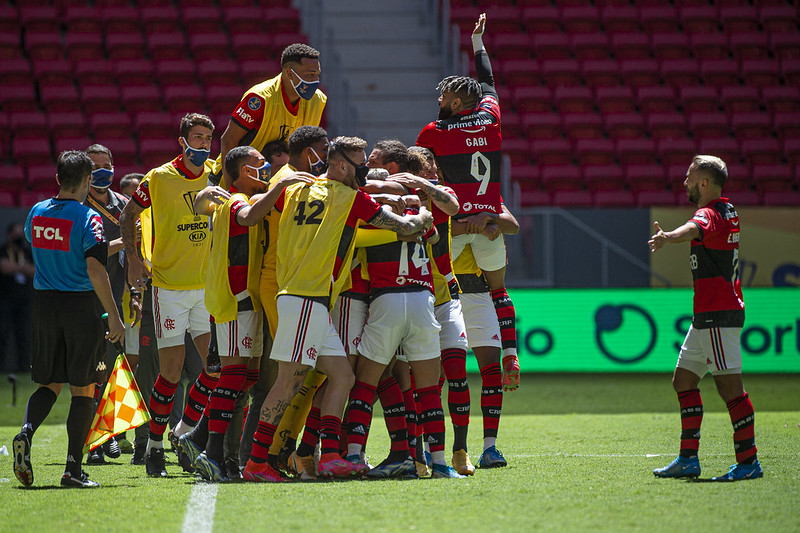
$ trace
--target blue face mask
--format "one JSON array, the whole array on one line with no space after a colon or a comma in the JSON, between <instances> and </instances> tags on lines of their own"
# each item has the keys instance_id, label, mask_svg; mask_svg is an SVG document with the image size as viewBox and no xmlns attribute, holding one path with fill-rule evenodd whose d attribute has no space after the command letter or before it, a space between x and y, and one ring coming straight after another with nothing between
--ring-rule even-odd
<instances>
[{"instance_id":1,"label":"blue face mask","mask_svg":"<svg viewBox=\"0 0 800 533\"><path fill-rule=\"evenodd\" d=\"M317 162L311 162L310 158L307 158L309 162L311 174L318 176L325 172L327 168L327 163L321 160L319 156L313 148L311 149L317 159Z\"/></svg>"},{"instance_id":2,"label":"blue face mask","mask_svg":"<svg viewBox=\"0 0 800 533\"><path fill-rule=\"evenodd\" d=\"M297 84L293 86L297 93L300 97L306 100L311 100L313 97L319 85L320 81L308 82L304 80L292 69L290 69L295 75L299 80Z\"/></svg>"},{"instance_id":3,"label":"blue face mask","mask_svg":"<svg viewBox=\"0 0 800 533\"><path fill-rule=\"evenodd\" d=\"M91 186L95 188L102 189L108 188L111 184L113 179L114 174L113 169L99 168L93 171L92 170Z\"/></svg>"},{"instance_id":4,"label":"blue face mask","mask_svg":"<svg viewBox=\"0 0 800 533\"><path fill-rule=\"evenodd\" d=\"M184 137L184 142L186 145L185 154L189 161L196 166L201 167L205 162L208 158L210 154L210 150L197 149L190 147L188 143Z\"/></svg>"},{"instance_id":5,"label":"blue face mask","mask_svg":"<svg viewBox=\"0 0 800 533\"><path fill-rule=\"evenodd\" d=\"M257 171L257 179L264 182L269 182L271 171L270 173L271 166L269 162L265 162L261 167L255 167L248 165L244 165Z\"/></svg>"}]
</instances>

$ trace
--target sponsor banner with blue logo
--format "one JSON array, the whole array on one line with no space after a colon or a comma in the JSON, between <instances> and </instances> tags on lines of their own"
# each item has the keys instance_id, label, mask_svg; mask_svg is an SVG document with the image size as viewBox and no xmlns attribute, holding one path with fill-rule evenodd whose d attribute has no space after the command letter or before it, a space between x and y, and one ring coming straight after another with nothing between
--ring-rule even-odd
<instances>
[{"instance_id":1,"label":"sponsor banner with blue logo","mask_svg":"<svg viewBox=\"0 0 800 533\"><path fill-rule=\"evenodd\" d=\"M519 361L522 372L670 372L674 369L680 346L691 323L692 289L510 289L509 293L516 307ZM744 290L746 318L741 337L743 373L800 373L800 291L794 288L751 288ZM471 353L468 357L468 371L479 371Z\"/></svg>"}]
</instances>

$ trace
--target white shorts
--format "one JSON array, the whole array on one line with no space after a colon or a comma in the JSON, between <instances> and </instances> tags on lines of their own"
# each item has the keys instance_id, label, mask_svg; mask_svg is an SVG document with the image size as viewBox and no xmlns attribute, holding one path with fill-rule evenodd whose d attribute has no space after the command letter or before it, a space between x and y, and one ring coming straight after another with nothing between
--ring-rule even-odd
<instances>
[{"instance_id":1,"label":"white shorts","mask_svg":"<svg viewBox=\"0 0 800 533\"><path fill-rule=\"evenodd\" d=\"M496 313L490 294L486 292L480 293L463 293L459 295L465 324L468 344L470 348L481 347L502 347L499 324Z\"/></svg>"},{"instance_id":2,"label":"white shorts","mask_svg":"<svg viewBox=\"0 0 800 533\"><path fill-rule=\"evenodd\" d=\"M405 360L412 361L433 359L440 356L439 341L439 332L441 328L435 317L433 306L435 299L432 293L425 291L393 292L380 295L370 303L367 320L358 350L359 354L380 364L388 365L399 348L405 356Z\"/></svg>"},{"instance_id":3,"label":"white shorts","mask_svg":"<svg viewBox=\"0 0 800 533\"><path fill-rule=\"evenodd\" d=\"M451 349L458 349L467 350L467 338L465 325L460 299L455 299L434 307L435 316L441 327L439 334L439 338L440 350Z\"/></svg>"},{"instance_id":4,"label":"white shorts","mask_svg":"<svg viewBox=\"0 0 800 533\"><path fill-rule=\"evenodd\" d=\"M163 348L184 345L185 339L185 332L189 331L192 338L210 333L210 316L204 304L204 289L188 290L175 290L153 287L153 311L157 342L159 348Z\"/></svg>"},{"instance_id":5,"label":"white shorts","mask_svg":"<svg viewBox=\"0 0 800 533\"><path fill-rule=\"evenodd\" d=\"M741 328L733 327L698 329L691 325L680 351L676 367L688 370L701 377L709 372L713 375L740 374L742 366L740 342Z\"/></svg>"},{"instance_id":6,"label":"white shorts","mask_svg":"<svg viewBox=\"0 0 800 533\"><path fill-rule=\"evenodd\" d=\"M315 368L318 356L346 356L340 339L332 323L328 308L321 303L305 298L289 295L282 295L277 297L278 321L278 327L269 358L279 361L300 363Z\"/></svg>"},{"instance_id":7,"label":"white shorts","mask_svg":"<svg viewBox=\"0 0 800 533\"><path fill-rule=\"evenodd\" d=\"M361 340L367 315L368 303L364 301L344 296L339 296L331 313L331 317L338 332L346 353L354 356L357 352L357 348Z\"/></svg>"},{"instance_id":8,"label":"white shorts","mask_svg":"<svg viewBox=\"0 0 800 533\"><path fill-rule=\"evenodd\" d=\"M248 310L238 312L236 320L222 323L215 323L218 352L220 357L261 357L263 344L263 313L259 311Z\"/></svg>"},{"instance_id":9,"label":"white shorts","mask_svg":"<svg viewBox=\"0 0 800 533\"><path fill-rule=\"evenodd\" d=\"M482 234L462 234L451 238L451 256L454 263L467 244L471 245L472 252L477 265L481 270L490 272L499 270L503 268L507 265L507 254L503 235L492 241Z\"/></svg>"},{"instance_id":10,"label":"white shorts","mask_svg":"<svg viewBox=\"0 0 800 533\"><path fill-rule=\"evenodd\" d=\"M124 340L125 346L125 353L135 355L139 354L139 338L141 321L140 321L133 325L126 323L125 326Z\"/></svg>"}]
</instances>

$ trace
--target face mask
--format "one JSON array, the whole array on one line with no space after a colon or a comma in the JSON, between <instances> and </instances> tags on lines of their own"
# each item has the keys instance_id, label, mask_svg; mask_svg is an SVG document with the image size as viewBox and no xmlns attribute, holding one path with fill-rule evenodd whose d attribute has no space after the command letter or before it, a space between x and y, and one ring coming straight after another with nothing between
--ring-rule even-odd
<instances>
[{"instance_id":1,"label":"face mask","mask_svg":"<svg viewBox=\"0 0 800 533\"><path fill-rule=\"evenodd\" d=\"M319 156L313 148L311 149L318 161L313 162L308 158L311 174L318 176L322 174L327 168L327 163L321 160Z\"/></svg>"},{"instance_id":2,"label":"face mask","mask_svg":"<svg viewBox=\"0 0 800 533\"><path fill-rule=\"evenodd\" d=\"M319 85L320 81L308 82L304 80L292 69L290 69L297 77L299 81L296 85L293 84L294 89L300 97L306 100L311 100L313 97Z\"/></svg>"},{"instance_id":3,"label":"face mask","mask_svg":"<svg viewBox=\"0 0 800 533\"><path fill-rule=\"evenodd\" d=\"M108 188L111 184L113 179L114 174L113 169L99 168L92 171L91 186L95 188L102 189Z\"/></svg>"},{"instance_id":4,"label":"face mask","mask_svg":"<svg viewBox=\"0 0 800 533\"><path fill-rule=\"evenodd\" d=\"M210 154L210 150L197 149L190 147L188 143L184 137L184 143L186 144L185 153L186 156L192 164L199 167L203 166Z\"/></svg>"},{"instance_id":5,"label":"face mask","mask_svg":"<svg viewBox=\"0 0 800 533\"><path fill-rule=\"evenodd\" d=\"M331 149L335 150L351 165L355 168L355 178L357 183L359 187L365 186L367 182L366 178L370 171L370 167L365 164L358 165L353 162L343 151L338 149L337 145L331 145Z\"/></svg>"},{"instance_id":6,"label":"face mask","mask_svg":"<svg viewBox=\"0 0 800 533\"><path fill-rule=\"evenodd\" d=\"M263 165L259 167L255 167L248 165L244 165L247 167L253 169L257 171L257 179L264 182L268 182L270 178L270 170L271 166L270 163L265 161Z\"/></svg>"}]
</instances>

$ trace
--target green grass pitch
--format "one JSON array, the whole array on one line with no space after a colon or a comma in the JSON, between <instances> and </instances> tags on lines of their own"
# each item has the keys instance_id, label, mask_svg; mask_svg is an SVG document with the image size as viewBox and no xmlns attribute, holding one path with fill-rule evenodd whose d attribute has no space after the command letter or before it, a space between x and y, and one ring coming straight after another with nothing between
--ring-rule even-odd
<instances>
[{"instance_id":1,"label":"green grass pitch","mask_svg":"<svg viewBox=\"0 0 800 533\"><path fill-rule=\"evenodd\" d=\"M168 454L169 479L147 479L142 466L130 466L130 455L85 470L103 486L95 490L63 490L58 488L66 447L65 421L69 403L68 392L63 392L45 425L35 435L32 452L35 480L33 488L24 490L13 476L11 456L0 456L0 532L13 531L314 531L607 531L800 532L800 375L744 375L756 412L756 440L765 474L764 479L727 484L655 479L651 469L667 464L676 455L680 430L677 403L668 375L524 374L520 391L506 394L498 444L510 463L507 468L480 471L465 480L359 481L270 485L239 484L209 485L181 472L173 454ZM701 384L705 408L700 453L704 479L723 473L734 462L731 425L724 405L708 376ZM11 391L5 376L0 376L0 444L9 448L19 427L32 386L22 377L16 407L11 407ZM474 462L481 451L480 378L471 375L472 413L469 447ZM381 461L389 446L381 418L375 419L367 449L374 462Z\"/></svg>"}]
</instances>

